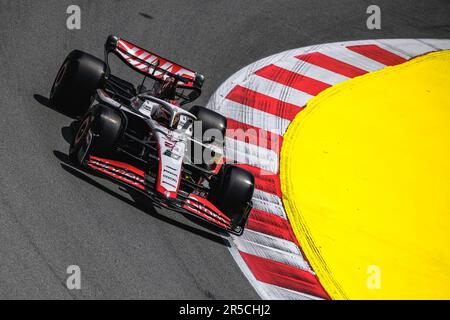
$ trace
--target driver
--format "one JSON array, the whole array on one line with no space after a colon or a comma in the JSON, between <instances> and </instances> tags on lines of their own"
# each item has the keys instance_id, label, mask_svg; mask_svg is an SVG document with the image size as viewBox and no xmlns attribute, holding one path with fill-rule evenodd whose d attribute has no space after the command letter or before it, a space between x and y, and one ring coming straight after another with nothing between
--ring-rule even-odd
<instances>
[{"instance_id":1,"label":"driver","mask_svg":"<svg viewBox=\"0 0 450 320\"><path fill-rule=\"evenodd\" d=\"M167 109L160 105L156 104L152 109L151 116L151 118L166 127L170 125L171 118L171 114Z\"/></svg>"},{"instance_id":2,"label":"driver","mask_svg":"<svg viewBox=\"0 0 450 320\"><path fill-rule=\"evenodd\" d=\"M159 99L168 101L172 101L176 99L176 88L177 82L174 78L170 77L167 77L158 89L156 90L155 95Z\"/></svg>"}]
</instances>

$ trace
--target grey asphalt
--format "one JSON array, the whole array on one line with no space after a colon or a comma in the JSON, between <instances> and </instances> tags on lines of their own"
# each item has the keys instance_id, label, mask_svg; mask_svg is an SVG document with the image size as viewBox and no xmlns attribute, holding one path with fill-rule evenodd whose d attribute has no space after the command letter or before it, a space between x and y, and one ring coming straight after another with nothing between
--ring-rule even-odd
<instances>
[{"instance_id":1,"label":"grey asphalt","mask_svg":"<svg viewBox=\"0 0 450 320\"><path fill-rule=\"evenodd\" d=\"M0 0L0 292L0 298L109 299L258 299L257 295L232 259L225 244L214 231L176 213L152 208L138 195L129 193L110 182L78 172L66 164L68 118L45 105L53 78L67 53L76 47L102 57L103 44L108 34L116 34L188 66L206 75L203 97L198 101L203 105L220 83L240 68L258 59L287 49L333 41L376 38L450 38L450 4L449 0L417 1L375 1L382 9L382 29L371 31L366 28L366 8L373 1L327 1L319 0L267 1L221 0L75 1L14 1ZM82 290L69 291L65 285L68 265L80 265ZM66 29L66 9L72 3L81 7L81 30ZM123 66L117 69L125 73Z\"/></svg>"}]
</instances>

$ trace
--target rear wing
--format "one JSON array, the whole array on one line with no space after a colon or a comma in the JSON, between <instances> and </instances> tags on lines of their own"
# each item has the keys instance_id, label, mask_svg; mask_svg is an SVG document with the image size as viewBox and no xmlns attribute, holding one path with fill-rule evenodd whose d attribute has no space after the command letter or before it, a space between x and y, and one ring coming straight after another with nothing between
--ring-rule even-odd
<instances>
[{"instance_id":1,"label":"rear wing","mask_svg":"<svg viewBox=\"0 0 450 320\"><path fill-rule=\"evenodd\" d=\"M176 79L181 86L191 88L199 89L202 87L204 80L204 76L200 74L173 62L116 36L110 35L105 44L105 51L106 55L112 52L132 68L138 72L157 81L162 81L169 77Z\"/></svg>"}]
</instances>

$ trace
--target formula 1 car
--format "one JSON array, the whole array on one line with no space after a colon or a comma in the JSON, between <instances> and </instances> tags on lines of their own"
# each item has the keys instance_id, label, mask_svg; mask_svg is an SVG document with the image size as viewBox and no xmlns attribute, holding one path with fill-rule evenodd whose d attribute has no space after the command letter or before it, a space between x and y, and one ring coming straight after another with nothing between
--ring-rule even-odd
<instances>
[{"instance_id":1,"label":"formula 1 car","mask_svg":"<svg viewBox=\"0 0 450 320\"><path fill-rule=\"evenodd\" d=\"M224 161L224 139L227 122L225 117L204 107L196 106L187 109L185 105L200 97L204 76L161 57L116 36L109 36L105 44L105 57L103 61L85 52L74 50L67 56L54 81L50 95L51 104L62 112L77 119L74 137L69 150L70 159L87 169L95 171L142 192L155 204L180 212L193 215L237 235L242 235L252 205L251 201L254 190L254 177L248 171ZM142 82L137 86L112 74L109 62L110 52L143 76ZM146 80L154 82L150 90L145 87Z\"/></svg>"}]
</instances>

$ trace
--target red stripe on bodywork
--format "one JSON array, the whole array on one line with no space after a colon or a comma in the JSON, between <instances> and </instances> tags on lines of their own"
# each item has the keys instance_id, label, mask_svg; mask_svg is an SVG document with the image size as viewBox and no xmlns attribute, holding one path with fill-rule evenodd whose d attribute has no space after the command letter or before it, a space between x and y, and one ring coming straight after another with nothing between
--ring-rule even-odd
<instances>
[{"instance_id":1,"label":"red stripe on bodywork","mask_svg":"<svg viewBox=\"0 0 450 320\"><path fill-rule=\"evenodd\" d=\"M126 183L134 186L142 190L145 190L145 186L132 180L125 178L122 176L111 172L101 168L95 166L89 163L88 162L88 166L93 169L97 170L114 178Z\"/></svg>"},{"instance_id":2,"label":"red stripe on bodywork","mask_svg":"<svg viewBox=\"0 0 450 320\"><path fill-rule=\"evenodd\" d=\"M226 99L248 106L279 117L285 119L292 121L295 117L298 112L302 110L302 107L297 106L277 99L241 86L237 85L230 91L226 97Z\"/></svg>"},{"instance_id":3,"label":"red stripe on bodywork","mask_svg":"<svg viewBox=\"0 0 450 320\"><path fill-rule=\"evenodd\" d=\"M145 190L145 186L141 183L131 179L129 179L124 176L107 170L103 168L99 167L94 164L88 162L88 166L93 169L101 172L105 174L121 181L138 188L142 190Z\"/></svg>"},{"instance_id":4,"label":"red stripe on bodywork","mask_svg":"<svg viewBox=\"0 0 450 320\"><path fill-rule=\"evenodd\" d=\"M225 224L205 213L204 211L199 208L195 206L192 206L188 201L190 200L187 200L186 204L182 207L185 209L192 213L193 213L207 220L216 225L228 230L230 227L229 225Z\"/></svg>"},{"instance_id":5,"label":"red stripe on bodywork","mask_svg":"<svg viewBox=\"0 0 450 320\"><path fill-rule=\"evenodd\" d=\"M331 86L328 84L323 82L306 76L277 66L272 64L265 67L257 71L255 74L259 76L301 91L314 96Z\"/></svg>"},{"instance_id":6,"label":"red stripe on bodywork","mask_svg":"<svg viewBox=\"0 0 450 320\"><path fill-rule=\"evenodd\" d=\"M105 164L109 164L115 167L116 167L130 171L142 177L143 179L144 175L144 171L141 170L133 166L126 163L114 160L106 159L98 157L92 156L90 156L89 159L105 163Z\"/></svg>"},{"instance_id":7,"label":"red stripe on bodywork","mask_svg":"<svg viewBox=\"0 0 450 320\"><path fill-rule=\"evenodd\" d=\"M318 278L310 272L275 261L260 257L240 251L240 254L254 275L257 280L274 285L299 292L308 294L325 299L331 299L325 291L320 284Z\"/></svg>"},{"instance_id":8,"label":"red stripe on bodywork","mask_svg":"<svg viewBox=\"0 0 450 320\"><path fill-rule=\"evenodd\" d=\"M303 54L295 57L296 58L309 63L317 66L331 71L338 74L351 78L365 74L367 71L356 67L328 56L322 53L318 52L313 52L311 53Z\"/></svg>"},{"instance_id":9,"label":"red stripe on bodywork","mask_svg":"<svg viewBox=\"0 0 450 320\"><path fill-rule=\"evenodd\" d=\"M191 193L188 198L191 199L193 199L202 205L207 209L208 209L219 216L225 221L229 223L231 223L231 219L219 210L216 206L206 199L199 196Z\"/></svg>"},{"instance_id":10,"label":"red stripe on bodywork","mask_svg":"<svg viewBox=\"0 0 450 320\"><path fill-rule=\"evenodd\" d=\"M408 60L398 55L380 47L377 45L371 44L373 45L360 45L348 46L347 49L362 55L373 60L386 65L391 66L403 63Z\"/></svg>"}]
</instances>

